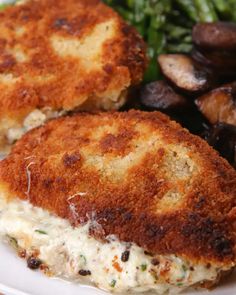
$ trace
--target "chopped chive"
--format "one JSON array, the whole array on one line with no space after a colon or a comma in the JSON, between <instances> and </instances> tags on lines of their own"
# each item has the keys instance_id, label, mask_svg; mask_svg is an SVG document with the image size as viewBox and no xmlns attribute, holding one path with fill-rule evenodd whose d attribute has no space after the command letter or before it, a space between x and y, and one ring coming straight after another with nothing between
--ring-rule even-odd
<instances>
[{"instance_id":1,"label":"chopped chive","mask_svg":"<svg viewBox=\"0 0 236 295\"><path fill-rule=\"evenodd\" d=\"M186 272L188 268L187 269L186 265L182 265L182 268L184 272Z\"/></svg>"},{"instance_id":2,"label":"chopped chive","mask_svg":"<svg viewBox=\"0 0 236 295\"><path fill-rule=\"evenodd\" d=\"M111 287L114 288L116 284L116 280L112 280L110 284Z\"/></svg>"},{"instance_id":3,"label":"chopped chive","mask_svg":"<svg viewBox=\"0 0 236 295\"><path fill-rule=\"evenodd\" d=\"M142 264L141 266L141 270L144 272L145 270L146 272L147 266L146 264Z\"/></svg>"},{"instance_id":4,"label":"chopped chive","mask_svg":"<svg viewBox=\"0 0 236 295\"><path fill-rule=\"evenodd\" d=\"M34 231L38 233L40 234L47 235L47 233L45 231L37 229L37 230Z\"/></svg>"},{"instance_id":5,"label":"chopped chive","mask_svg":"<svg viewBox=\"0 0 236 295\"><path fill-rule=\"evenodd\" d=\"M86 257L84 255L80 255L80 257L84 262L85 265L87 262Z\"/></svg>"},{"instance_id":6,"label":"chopped chive","mask_svg":"<svg viewBox=\"0 0 236 295\"><path fill-rule=\"evenodd\" d=\"M8 236L10 245L15 249L18 249L19 245L18 247L18 243L17 239L13 238L15 237Z\"/></svg>"}]
</instances>

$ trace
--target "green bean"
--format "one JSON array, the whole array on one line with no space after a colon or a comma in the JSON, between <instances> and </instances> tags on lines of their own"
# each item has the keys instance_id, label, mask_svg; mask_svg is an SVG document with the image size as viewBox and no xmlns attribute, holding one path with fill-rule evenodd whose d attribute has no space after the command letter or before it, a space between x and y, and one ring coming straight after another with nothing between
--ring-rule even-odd
<instances>
[{"instance_id":1,"label":"green bean","mask_svg":"<svg viewBox=\"0 0 236 295\"><path fill-rule=\"evenodd\" d=\"M143 36L145 36L145 29L146 31L145 23L139 23L141 24L136 24L135 26L139 33Z\"/></svg>"},{"instance_id":2,"label":"green bean","mask_svg":"<svg viewBox=\"0 0 236 295\"><path fill-rule=\"evenodd\" d=\"M191 34L187 35L183 38L183 41L187 44L185 45L189 44L192 44L192 38Z\"/></svg>"},{"instance_id":3,"label":"green bean","mask_svg":"<svg viewBox=\"0 0 236 295\"><path fill-rule=\"evenodd\" d=\"M198 12L192 0L176 0L176 2L183 12L185 12L190 18L191 19L196 22L200 21L199 20L199 17Z\"/></svg>"},{"instance_id":4,"label":"green bean","mask_svg":"<svg viewBox=\"0 0 236 295\"><path fill-rule=\"evenodd\" d=\"M213 5L214 5L218 12L224 15L230 15L231 13L231 9L229 4L227 4L227 1L223 0L212 0Z\"/></svg>"},{"instance_id":5,"label":"green bean","mask_svg":"<svg viewBox=\"0 0 236 295\"><path fill-rule=\"evenodd\" d=\"M164 33L162 32L158 32L154 30L150 27L148 31L148 45L149 43L148 54L150 61L149 66L145 75L145 81L151 81L160 77L160 69L158 68L157 61L157 56L162 53L165 52L166 41L166 37Z\"/></svg>"},{"instance_id":6,"label":"green bean","mask_svg":"<svg viewBox=\"0 0 236 295\"><path fill-rule=\"evenodd\" d=\"M196 8L198 12L199 20L202 22L210 22L217 21L218 19L216 12L212 3L210 0L194 0L194 3Z\"/></svg>"},{"instance_id":7,"label":"green bean","mask_svg":"<svg viewBox=\"0 0 236 295\"><path fill-rule=\"evenodd\" d=\"M166 48L169 53L189 53L192 49L192 44L188 44L181 43L179 44L168 44Z\"/></svg>"},{"instance_id":8,"label":"green bean","mask_svg":"<svg viewBox=\"0 0 236 295\"><path fill-rule=\"evenodd\" d=\"M236 21L236 0L104 0L107 4L112 6L115 9L132 25L140 32L148 46L148 53L150 61L150 64L145 77L146 81L154 80L161 77L159 68L156 61L158 54L162 53L185 52L187 53L191 51L192 45L191 31L193 26L196 22L210 22L219 20Z\"/></svg>"},{"instance_id":9,"label":"green bean","mask_svg":"<svg viewBox=\"0 0 236 295\"><path fill-rule=\"evenodd\" d=\"M233 15L236 8L236 1L235 3L235 7L233 7L233 3L231 6L227 1L227 5L224 0L212 0L212 2L218 15L221 20L233 20Z\"/></svg>"},{"instance_id":10,"label":"green bean","mask_svg":"<svg viewBox=\"0 0 236 295\"><path fill-rule=\"evenodd\" d=\"M187 35L191 35L191 29L186 28L178 26L176 26L172 24L167 24L165 27L165 29L166 33L172 38L181 40L180 39Z\"/></svg>"},{"instance_id":11,"label":"green bean","mask_svg":"<svg viewBox=\"0 0 236 295\"><path fill-rule=\"evenodd\" d=\"M148 44L153 48L155 48L154 52L157 54L163 53L164 47L165 49L166 41L166 37L164 33L164 32L154 30L150 27L148 31Z\"/></svg>"},{"instance_id":12,"label":"green bean","mask_svg":"<svg viewBox=\"0 0 236 295\"><path fill-rule=\"evenodd\" d=\"M144 21L145 17L144 7L145 8L143 1L142 2L138 1L137 1L134 6L134 18L135 22L139 23L143 21Z\"/></svg>"}]
</instances>

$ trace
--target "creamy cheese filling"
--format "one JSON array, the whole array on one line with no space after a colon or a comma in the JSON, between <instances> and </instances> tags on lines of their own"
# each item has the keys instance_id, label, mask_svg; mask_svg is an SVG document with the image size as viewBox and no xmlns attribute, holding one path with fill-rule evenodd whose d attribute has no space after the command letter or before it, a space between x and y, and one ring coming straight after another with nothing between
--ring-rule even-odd
<instances>
[{"instance_id":1,"label":"creamy cheese filling","mask_svg":"<svg viewBox=\"0 0 236 295\"><path fill-rule=\"evenodd\" d=\"M21 127L13 128L9 128L6 135L7 137L8 143L11 144L18 140L27 132L32 129L40 126L50 119L58 118L66 113L65 111L55 111L49 108L45 108L40 110L36 109L29 114L25 119L22 126Z\"/></svg>"},{"instance_id":2,"label":"creamy cheese filling","mask_svg":"<svg viewBox=\"0 0 236 295\"><path fill-rule=\"evenodd\" d=\"M54 110L48 107L41 109L36 109L29 113L27 117L24 119L23 124L16 127L9 127L6 120L5 126L1 128L7 140L7 144L11 145L22 137L25 133L34 128L41 126L49 120L57 118L63 116L69 112L65 110L58 111ZM109 92L106 97L105 93L102 98L98 97L91 98L85 101L83 105L78 108L82 111L87 111L91 110L94 105L94 109L116 110L123 106L126 100L127 94L127 90L123 90L119 96L115 93L112 94ZM75 111L79 110L76 107L74 110Z\"/></svg>"},{"instance_id":3,"label":"creamy cheese filling","mask_svg":"<svg viewBox=\"0 0 236 295\"><path fill-rule=\"evenodd\" d=\"M220 270L212 266L210 268L200 264L191 265L191 263L174 255L158 255L154 257L147 253L141 248L134 244L121 242L114 236L107 237L107 244L99 241L89 235L89 226L99 226L96 222L92 221L82 226L76 227L72 227L67 220L55 216L44 210L34 207L27 202L16 199L7 203L0 195L0 235L3 239L7 238L14 242L18 250L25 249L27 258L37 252L38 259L48 266L48 273L61 278L82 283L90 283L102 289L115 292L140 292L153 291L158 294L162 294L166 292L170 294L176 294L188 287L206 280L213 281L217 278Z\"/></svg>"}]
</instances>

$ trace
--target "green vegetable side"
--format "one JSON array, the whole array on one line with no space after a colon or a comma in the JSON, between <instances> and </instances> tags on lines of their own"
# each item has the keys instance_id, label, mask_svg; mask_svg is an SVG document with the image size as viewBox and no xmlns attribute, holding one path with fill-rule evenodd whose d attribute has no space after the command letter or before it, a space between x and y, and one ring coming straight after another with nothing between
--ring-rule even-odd
<instances>
[{"instance_id":1,"label":"green vegetable side","mask_svg":"<svg viewBox=\"0 0 236 295\"><path fill-rule=\"evenodd\" d=\"M164 53L179 53L177 52L187 53L191 51L192 47L191 33L193 25L198 22L211 22L219 20L230 21L236 22L236 0L151 0L103 0L109 5L118 11L130 24L134 25L144 38L148 45L148 53L151 61L145 77L145 81L153 81L161 78L160 70L158 69L156 59L159 54Z\"/></svg>"}]
</instances>

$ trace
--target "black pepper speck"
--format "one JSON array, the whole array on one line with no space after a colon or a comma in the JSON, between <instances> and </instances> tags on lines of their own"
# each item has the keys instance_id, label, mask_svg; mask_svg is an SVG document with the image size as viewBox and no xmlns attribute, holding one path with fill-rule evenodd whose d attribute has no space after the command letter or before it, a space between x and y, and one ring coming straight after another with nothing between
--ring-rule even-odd
<instances>
[{"instance_id":1,"label":"black pepper speck","mask_svg":"<svg viewBox=\"0 0 236 295\"><path fill-rule=\"evenodd\" d=\"M80 270L79 273L79 275L84 276L92 275L90 274L92 273L88 270Z\"/></svg>"},{"instance_id":2,"label":"black pepper speck","mask_svg":"<svg viewBox=\"0 0 236 295\"><path fill-rule=\"evenodd\" d=\"M160 264L159 260L157 258L153 258L151 261L152 265L156 266Z\"/></svg>"},{"instance_id":3,"label":"black pepper speck","mask_svg":"<svg viewBox=\"0 0 236 295\"><path fill-rule=\"evenodd\" d=\"M129 260L130 252L131 251L126 251L122 253L121 257L121 261L123 262L127 262Z\"/></svg>"},{"instance_id":4,"label":"black pepper speck","mask_svg":"<svg viewBox=\"0 0 236 295\"><path fill-rule=\"evenodd\" d=\"M39 268L42 263L39 259L36 258L31 256L31 258L30 256L27 260L27 264L28 268L33 269L31 270L35 270Z\"/></svg>"}]
</instances>

